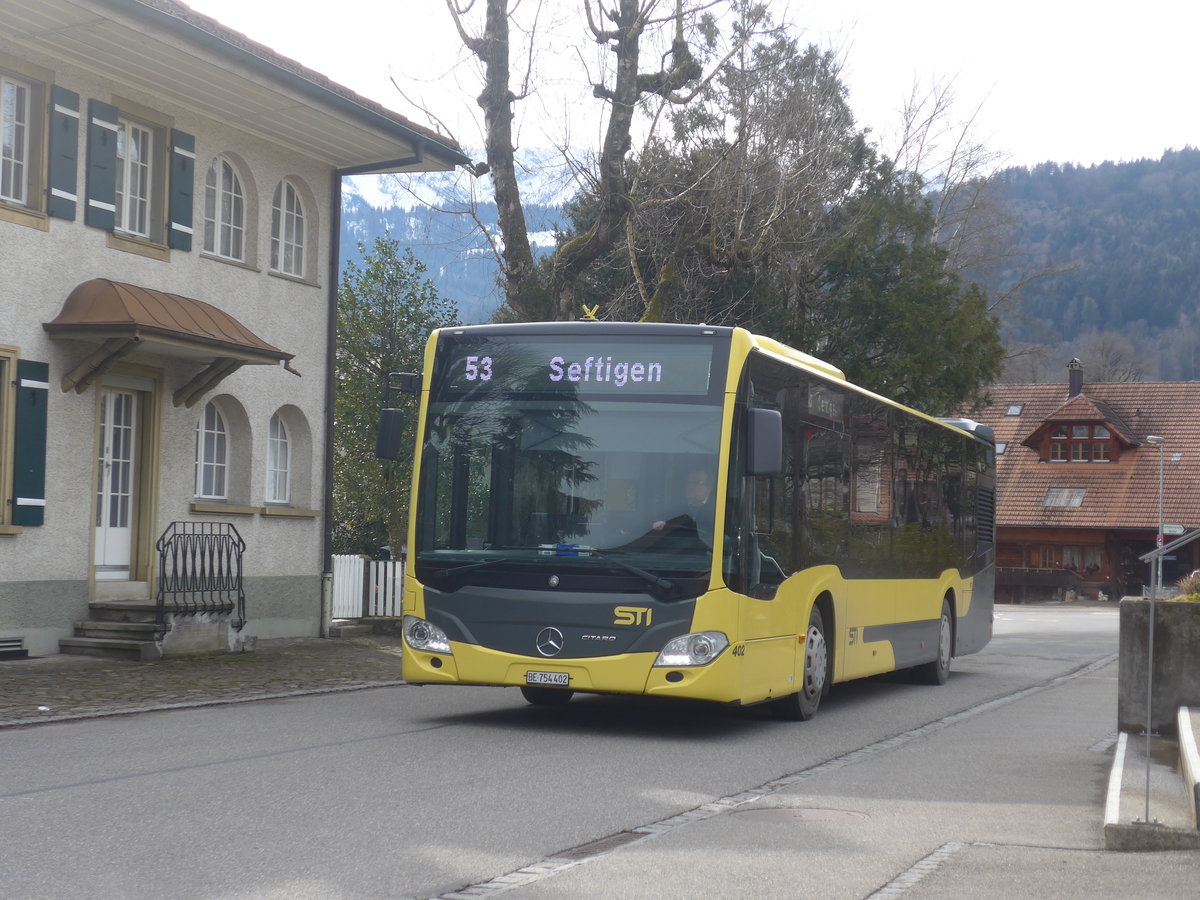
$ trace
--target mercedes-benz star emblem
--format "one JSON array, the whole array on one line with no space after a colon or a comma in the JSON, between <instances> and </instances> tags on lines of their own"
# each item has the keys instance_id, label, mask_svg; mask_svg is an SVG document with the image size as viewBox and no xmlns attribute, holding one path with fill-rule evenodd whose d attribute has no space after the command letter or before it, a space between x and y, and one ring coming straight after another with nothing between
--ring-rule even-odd
<instances>
[{"instance_id":1,"label":"mercedes-benz star emblem","mask_svg":"<svg viewBox=\"0 0 1200 900\"><path fill-rule=\"evenodd\" d=\"M536 639L536 647L539 653L547 658L557 655L564 647L564 637L561 631L554 627L546 627L539 632Z\"/></svg>"}]
</instances>

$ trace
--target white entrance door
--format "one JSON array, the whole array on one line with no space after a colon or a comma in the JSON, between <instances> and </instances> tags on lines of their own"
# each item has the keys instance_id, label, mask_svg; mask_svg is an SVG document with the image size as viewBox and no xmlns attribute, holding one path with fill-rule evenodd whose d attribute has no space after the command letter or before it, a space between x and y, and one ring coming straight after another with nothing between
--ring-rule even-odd
<instances>
[{"instance_id":1,"label":"white entrance door","mask_svg":"<svg viewBox=\"0 0 1200 900\"><path fill-rule=\"evenodd\" d=\"M137 398L135 392L102 388L100 398L100 449L98 461L95 554L96 580L128 580L130 576L135 477L136 418Z\"/></svg>"}]
</instances>

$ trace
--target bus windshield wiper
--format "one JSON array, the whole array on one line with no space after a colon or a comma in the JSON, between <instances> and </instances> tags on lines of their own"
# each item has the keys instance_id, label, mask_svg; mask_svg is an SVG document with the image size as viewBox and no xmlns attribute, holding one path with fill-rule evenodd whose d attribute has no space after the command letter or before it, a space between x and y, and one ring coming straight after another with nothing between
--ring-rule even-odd
<instances>
[{"instance_id":1,"label":"bus windshield wiper","mask_svg":"<svg viewBox=\"0 0 1200 900\"><path fill-rule=\"evenodd\" d=\"M668 593L675 592L676 586L674 582L628 563L598 549L584 545L540 545L527 547L509 546L492 548L500 551L523 550L533 550L545 555L568 556L581 558L594 557L636 576L655 588ZM481 561L440 569L433 576L437 581L447 580L462 573L500 563L514 561L512 557L493 557Z\"/></svg>"},{"instance_id":2,"label":"bus windshield wiper","mask_svg":"<svg viewBox=\"0 0 1200 900\"><path fill-rule=\"evenodd\" d=\"M632 565L610 555L593 548L586 548L580 547L580 554L585 553L598 558L630 573L640 578L651 585L669 593L675 590L674 582Z\"/></svg>"},{"instance_id":3,"label":"bus windshield wiper","mask_svg":"<svg viewBox=\"0 0 1200 900\"><path fill-rule=\"evenodd\" d=\"M437 580L446 580L463 573L501 563L517 561L526 562L529 558L521 557L494 556L480 561L442 568L433 573L432 577ZM536 551L545 549L535 546L496 546L488 548L494 552L516 551Z\"/></svg>"},{"instance_id":4,"label":"bus windshield wiper","mask_svg":"<svg viewBox=\"0 0 1200 900\"><path fill-rule=\"evenodd\" d=\"M500 557L495 557L472 563L440 569L433 573L433 577L439 579L447 578L453 575L472 570L489 566L496 563L506 561L508 558Z\"/></svg>"}]
</instances>

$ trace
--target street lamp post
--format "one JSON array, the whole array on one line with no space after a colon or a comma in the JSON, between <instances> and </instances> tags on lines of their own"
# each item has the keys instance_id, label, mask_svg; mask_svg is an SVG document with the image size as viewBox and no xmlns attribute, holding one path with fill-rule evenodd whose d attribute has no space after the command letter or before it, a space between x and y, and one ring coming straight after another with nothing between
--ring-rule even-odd
<instances>
[{"instance_id":1,"label":"street lamp post","mask_svg":"<svg viewBox=\"0 0 1200 900\"><path fill-rule=\"evenodd\" d=\"M1159 452L1158 501L1158 525L1156 545L1159 554L1155 559L1150 600L1148 626L1147 665L1146 738L1146 780L1144 822L1150 824L1151 745L1155 617L1156 601L1162 587L1162 573L1163 559L1161 553L1164 543L1164 457L1165 439L1157 435L1148 435L1145 440L1148 444L1157 444Z\"/></svg>"}]
</instances>

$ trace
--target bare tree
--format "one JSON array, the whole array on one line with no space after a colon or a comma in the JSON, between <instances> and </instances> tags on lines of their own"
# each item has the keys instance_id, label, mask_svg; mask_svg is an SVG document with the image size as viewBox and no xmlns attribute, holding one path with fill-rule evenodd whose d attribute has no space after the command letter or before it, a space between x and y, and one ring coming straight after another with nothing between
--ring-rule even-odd
<instances>
[{"instance_id":1,"label":"bare tree","mask_svg":"<svg viewBox=\"0 0 1200 900\"><path fill-rule=\"evenodd\" d=\"M548 267L540 266L531 249L518 178L514 129L514 105L529 95L531 64L527 58L522 64L526 76L519 91L513 89L513 14L520 0L484 0L483 28L473 33L468 18L476 1L445 0L463 44L481 64L484 87L477 100L484 114L485 164L476 168L476 175L491 174L503 244L500 258L507 305L519 319L575 317L575 286L579 276L624 237L626 221L633 208L626 162L631 150L636 116L648 98L666 104L685 105L706 80L702 64L705 53L701 33L711 37L713 30L707 11L725 0L686 5L684 0L586 0L583 5L589 39L611 55L609 65L592 81L592 96L605 105L606 113L600 148L593 165L574 166L583 189L594 194L592 221L574 237L560 245ZM644 72L642 58L659 49L658 67Z\"/></svg>"},{"instance_id":2,"label":"bare tree","mask_svg":"<svg viewBox=\"0 0 1200 900\"><path fill-rule=\"evenodd\" d=\"M1078 357L1084 361L1088 380L1098 382L1138 382L1143 380L1145 373L1134 345L1122 335L1107 331L1089 333L1080 341Z\"/></svg>"},{"instance_id":3,"label":"bare tree","mask_svg":"<svg viewBox=\"0 0 1200 900\"><path fill-rule=\"evenodd\" d=\"M898 168L919 179L923 186L934 188L934 210L939 240L948 250L947 264L957 271L981 270L1006 257L1005 251L1010 247L1014 222L1001 207L996 197L994 177L1004 155L989 148L975 136L975 121L981 107L976 107L964 120L956 117L956 96L952 82L940 82L927 89L915 84L903 106L901 135L894 156Z\"/></svg>"},{"instance_id":4,"label":"bare tree","mask_svg":"<svg viewBox=\"0 0 1200 900\"><path fill-rule=\"evenodd\" d=\"M635 210L626 223L625 255L638 292L613 296L612 305L624 317L657 320L732 321L752 327L756 324L749 295L768 270L774 280L771 307L794 304L805 291L798 286L827 235L828 211L840 205L853 191L868 155L863 135L855 128L835 57L812 46L803 47L782 29L774 29L761 8L741 3L734 31L744 39L699 101L671 114L669 136L652 142L636 157L630 194Z\"/></svg>"}]
</instances>

